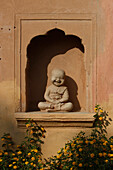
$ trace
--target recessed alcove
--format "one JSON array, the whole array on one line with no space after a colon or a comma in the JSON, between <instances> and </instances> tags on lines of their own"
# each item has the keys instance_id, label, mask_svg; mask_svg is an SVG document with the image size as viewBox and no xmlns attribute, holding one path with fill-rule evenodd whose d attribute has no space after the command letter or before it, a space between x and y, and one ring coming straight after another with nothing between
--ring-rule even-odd
<instances>
[{"instance_id":1,"label":"recessed alcove","mask_svg":"<svg viewBox=\"0 0 113 170\"><path fill-rule=\"evenodd\" d=\"M52 69L56 68L60 68L65 70L66 74L66 79L65 83L68 87L70 95L70 100L73 104L74 106L73 111L80 111L81 107L79 101L77 97L78 89L78 84L74 81L78 78L78 79L80 86L80 94L81 92L83 96L86 96L84 87L84 91L82 86L86 87L85 86L86 82L86 77L84 61L84 47L82 43L82 41L78 36L65 34L66 33L62 30L57 28L53 28L55 29L50 30L44 35L39 35L32 38L28 46L27 47L27 55L26 76L26 110L27 112L32 111L39 111L38 107L37 106L39 101L44 101L44 93L47 86L47 85L51 83L49 80L51 73ZM68 53L68 51L72 51L70 50L75 49L72 54ZM79 81L78 75L77 77L76 72L81 76ZM78 68L77 64L79 64ZM68 69L67 67L68 64Z\"/></svg>"},{"instance_id":2,"label":"recessed alcove","mask_svg":"<svg viewBox=\"0 0 113 170\"><path fill-rule=\"evenodd\" d=\"M96 61L96 19L95 15L83 14L28 14L30 15L22 14L18 14L15 18L15 27L16 25L15 34L15 112L15 116L17 120L18 124L23 122L30 117L36 119L37 122L43 123L48 126L79 126L88 127L93 125L94 118L93 117L93 112L90 116L90 114L93 110L93 107L96 100L96 71L95 73L96 66L93 61ZM72 112L66 113L44 113L40 112L37 106L38 102L44 101L44 93L46 88L51 84L50 77L51 71L55 68L60 68L66 71L66 78L65 85L68 87L70 95L70 101L74 104L74 108ZM89 121L92 124L88 125ZM79 125L76 125L78 121ZM85 124L83 123L88 122Z\"/></svg>"}]
</instances>

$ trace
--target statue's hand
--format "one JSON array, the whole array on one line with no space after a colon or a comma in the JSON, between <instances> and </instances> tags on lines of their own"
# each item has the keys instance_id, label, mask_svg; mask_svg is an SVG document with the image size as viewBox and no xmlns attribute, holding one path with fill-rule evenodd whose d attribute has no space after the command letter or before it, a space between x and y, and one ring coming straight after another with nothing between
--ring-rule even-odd
<instances>
[{"instance_id":1,"label":"statue's hand","mask_svg":"<svg viewBox=\"0 0 113 170\"><path fill-rule=\"evenodd\" d=\"M54 105L52 103L50 106L51 109L54 109Z\"/></svg>"},{"instance_id":2,"label":"statue's hand","mask_svg":"<svg viewBox=\"0 0 113 170\"><path fill-rule=\"evenodd\" d=\"M55 104L59 104L61 102L57 100L56 100L52 102Z\"/></svg>"}]
</instances>

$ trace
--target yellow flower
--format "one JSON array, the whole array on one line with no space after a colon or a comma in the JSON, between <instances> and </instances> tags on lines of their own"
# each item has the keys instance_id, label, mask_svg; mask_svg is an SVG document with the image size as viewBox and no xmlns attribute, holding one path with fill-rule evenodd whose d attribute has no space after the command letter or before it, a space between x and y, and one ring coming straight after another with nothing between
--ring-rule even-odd
<instances>
[{"instance_id":1,"label":"yellow flower","mask_svg":"<svg viewBox=\"0 0 113 170\"><path fill-rule=\"evenodd\" d=\"M70 158L72 155L72 153L70 153L69 156Z\"/></svg>"},{"instance_id":2,"label":"yellow flower","mask_svg":"<svg viewBox=\"0 0 113 170\"><path fill-rule=\"evenodd\" d=\"M102 157L104 155L101 153L99 153L99 156Z\"/></svg>"},{"instance_id":3,"label":"yellow flower","mask_svg":"<svg viewBox=\"0 0 113 170\"><path fill-rule=\"evenodd\" d=\"M82 150L82 148L79 148L79 152L83 151Z\"/></svg>"},{"instance_id":4,"label":"yellow flower","mask_svg":"<svg viewBox=\"0 0 113 170\"><path fill-rule=\"evenodd\" d=\"M57 156L58 160L62 155L62 154L58 155Z\"/></svg>"},{"instance_id":5,"label":"yellow flower","mask_svg":"<svg viewBox=\"0 0 113 170\"><path fill-rule=\"evenodd\" d=\"M20 151L17 152L18 156L19 155L23 153Z\"/></svg>"},{"instance_id":6,"label":"yellow flower","mask_svg":"<svg viewBox=\"0 0 113 170\"><path fill-rule=\"evenodd\" d=\"M12 159L16 160L19 158L15 157Z\"/></svg>"},{"instance_id":7,"label":"yellow flower","mask_svg":"<svg viewBox=\"0 0 113 170\"><path fill-rule=\"evenodd\" d=\"M72 145L70 146L75 147L76 144L72 143L70 144Z\"/></svg>"},{"instance_id":8,"label":"yellow flower","mask_svg":"<svg viewBox=\"0 0 113 170\"><path fill-rule=\"evenodd\" d=\"M0 162L2 162L2 159L0 159Z\"/></svg>"},{"instance_id":9,"label":"yellow flower","mask_svg":"<svg viewBox=\"0 0 113 170\"><path fill-rule=\"evenodd\" d=\"M41 128L41 129L44 133L45 129L42 127Z\"/></svg>"},{"instance_id":10,"label":"yellow flower","mask_svg":"<svg viewBox=\"0 0 113 170\"><path fill-rule=\"evenodd\" d=\"M79 167L82 167L82 163L79 163Z\"/></svg>"},{"instance_id":11,"label":"yellow flower","mask_svg":"<svg viewBox=\"0 0 113 170\"><path fill-rule=\"evenodd\" d=\"M34 161L35 159L35 157L32 157L31 160Z\"/></svg>"},{"instance_id":12,"label":"yellow flower","mask_svg":"<svg viewBox=\"0 0 113 170\"><path fill-rule=\"evenodd\" d=\"M103 113L103 111L104 110L100 109L100 112Z\"/></svg>"},{"instance_id":13,"label":"yellow flower","mask_svg":"<svg viewBox=\"0 0 113 170\"><path fill-rule=\"evenodd\" d=\"M70 170L73 170L73 168L70 168Z\"/></svg>"},{"instance_id":14,"label":"yellow flower","mask_svg":"<svg viewBox=\"0 0 113 170\"><path fill-rule=\"evenodd\" d=\"M91 154L90 155L92 159L94 157L94 153L93 153Z\"/></svg>"},{"instance_id":15,"label":"yellow flower","mask_svg":"<svg viewBox=\"0 0 113 170\"><path fill-rule=\"evenodd\" d=\"M87 140L84 142L87 144L90 142Z\"/></svg>"},{"instance_id":16,"label":"yellow flower","mask_svg":"<svg viewBox=\"0 0 113 170\"><path fill-rule=\"evenodd\" d=\"M4 152L4 155L8 155L8 152Z\"/></svg>"},{"instance_id":17,"label":"yellow flower","mask_svg":"<svg viewBox=\"0 0 113 170\"><path fill-rule=\"evenodd\" d=\"M113 158L110 158L110 160L113 160Z\"/></svg>"},{"instance_id":18,"label":"yellow flower","mask_svg":"<svg viewBox=\"0 0 113 170\"><path fill-rule=\"evenodd\" d=\"M36 164L32 165L35 167L36 167Z\"/></svg>"},{"instance_id":19,"label":"yellow flower","mask_svg":"<svg viewBox=\"0 0 113 170\"><path fill-rule=\"evenodd\" d=\"M101 141L104 142L106 141L102 138Z\"/></svg>"},{"instance_id":20,"label":"yellow flower","mask_svg":"<svg viewBox=\"0 0 113 170\"><path fill-rule=\"evenodd\" d=\"M113 157L113 154L108 154L109 157Z\"/></svg>"},{"instance_id":21,"label":"yellow flower","mask_svg":"<svg viewBox=\"0 0 113 170\"><path fill-rule=\"evenodd\" d=\"M3 141L6 139L4 138L0 139Z\"/></svg>"},{"instance_id":22,"label":"yellow flower","mask_svg":"<svg viewBox=\"0 0 113 170\"><path fill-rule=\"evenodd\" d=\"M96 141L96 139L93 139L94 144Z\"/></svg>"},{"instance_id":23,"label":"yellow flower","mask_svg":"<svg viewBox=\"0 0 113 170\"><path fill-rule=\"evenodd\" d=\"M106 142L104 142L103 145L106 146Z\"/></svg>"},{"instance_id":24,"label":"yellow flower","mask_svg":"<svg viewBox=\"0 0 113 170\"><path fill-rule=\"evenodd\" d=\"M110 145L111 148L113 148L113 145Z\"/></svg>"},{"instance_id":25,"label":"yellow flower","mask_svg":"<svg viewBox=\"0 0 113 170\"><path fill-rule=\"evenodd\" d=\"M31 124L26 124L27 129L30 125Z\"/></svg>"},{"instance_id":26,"label":"yellow flower","mask_svg":"<svg viewBox=\"0 0 113 170\"><path fill-rule=\"evenodd\" d=\"M73 162L72 165L76 165L76 162Z\"/></svg>"},{"instance_id":27,"label":"yellow flower","mask_svg":"<svg viewBox=\"0 0 113 170\"><path fill-rule=\"evenodd\" d=\"M12 143L8 144L10 146L13 144L10 144Z\"/></svg>"},{"instance_id":28,"label":"yellow flower","mask_svg":"<svg viewBox=\"0 0 113 170\"><path fill-rule=\"evenodd\" d=\"M38 162L41 162L41 159L39 159Z\"/></svg>"},{"instance_id":29,"label":"yellow flower","mask_svg":"<svg viewBox=\"0 0 113 170\"><path fill-rule=\"evenodd\" d=\"M81 145L77 145L77 149L79 147L81 147Z\"/></svg>"},{"instance_id":30,"label":"yellow flower","mask_svg":"<svg viewBox=\"0 0 113 170\"><path fill-rule=\"evenodd\" d=\"M105 160L106 163L108 163L108 160Z\"/></svg>"},{"instance_id":31,"label":"yellow flower","mask_svg":"<svg viewBox=\"0 0 113 170\"><path fill-rule=\"evenodd\" d=\"M97 108L94 108L94 111L97 112Z\"/></svg>"},{"instance_id":32,"label":"yellow flower","mask_svg":"<svg viewBox=\"0 0 113 170\"><path fill-rule=\"evenodd\" d=\"M78 155L80 154L76 154L76 157L80 156Z\"/></svg>"},{"instance_id":33,"label":"yellow flower","mask_svg":"<svg viewBox=\"0 0 113 170\"><path fill-rule=\"evenodd\" d=\"M113 151L113 148L110 149Z\"/></svg>"},{"instance_id":34,"label":"yellow flower","mask_svg":"<svg viewBox=\"0 0 113 170\"><path fill-rule=\"evenodd\" d=\"M108 155L104 152L103 155L104 156Z\"/></svg>"},{"instance_id":35,"label":"yellow flower","mask_svg":"<svg viewBox=\"0 0 113 170\"><path fill-rule=\"evenodd\" d=\"M100 116L99 119L100 121L103 120L103 117Z\"/></svg>"},{"instance_id":36,"label":"yellow flower","mask_svg":"<svg viewBox=\"0 0 113 170\"><path fill-rule=\"evenodd\" d=\"M42 134L42 137L45 138L45 136L46 135Z\"/></svg>"},{"instance_id":37,"label":"yellow flower","mask_svg":"<svg viewBox=\"0 0 113 170\"><path fill-rule=\"evenodd\" d=\"M34 152L37 153L39 151L36 149L34 149Z\"/></svg>"},{"instance_id":38,"label":"yellow flower","mask_svg":"<svg viewBox=\"0 0 113 170\"><path fill-rule=\"evenodd\" d=\"M71 148L69 146L65 149L69 150Z\"/></svg>"},{"instance_id":39,"label":"yellow flower","mask_svg":"<svg viewBox=\"0 0 113 170\"><path fill-rule=\"evenodd\" d=\"M60 151L57 152L58 154L62 152Z\"/></svg>"},{"instance_id":40,"label":"yellow flower","mask_svg":"<svg viewBox=\"0 0 113 170\"><path fill-rule=\"evenodd\" d=\"M90 144L94 144L94 141L90 141Z\"/></svg>"},{"instance_id":41,"label":"yellow flower","mask_svg":"<svg viewBox=\"0 0 113 170\"><path fill-rule=\"evenodd\" d=\"M32 131L31 129L30 134L33 134L33 130Z\"/></svg>"},{"instance_id":42,"label":"yellow flower","mask_svg":"<svg viewBox=\"0 0 113 170\"><path fill-rule=\"evenodd\" d=\"M29 156L32 154L29 152L28 155Z\"/></svg>"},{"instance_id":43,"label":"yellow flower","mask_svg":"<svg viewBox=\"0 0 113 170\"><path fill-rule=\"evenodd\" d=\"M38 155L38 158L41 158L41 155ZM51 156L51 158L52 158L52 157Z\"/></svg>"},{"instance_id":44,"label":"yellow flower","mask_svg":"<svg viewBox=\"0 0 113 170\"><path fill-rule=\"evenodd\" d=\"M13 162L14 165L16 162Z\"/></svg>"},{"instance_id":45,"label":"yellow flower","mask_svg":"<svg viewBox=\"0 0 113 170\"><path fill-rule=\"evenodd\" d=\"M7 136L7 138L11 138L11 136Z\"/></svg>"},{"instance_id":46,"label":"yellow flower","mask_svg":"<svg viewBox=\"0 0 113 170\"><path fill-rule=\"evenodd\" d=\"M33 165L33 161L32 163L29 164Z\"/></svg>"},{"instance_id":47,"label":"yellow flower","mask_svg":"<svg viewBox=\"0 0 113 170\"><path fill-rule=\"evenodd\" d=\"M64 154L68 153L67 152L67 149L64 149Z\"/></svg>"},{"instance_id":48,"label":"yellow flower","mask_svg":"<svg viewBox=\"0 0 113 170\"><path fill-rule=\"evenodd\" d=\"M2 152L0 152L0 157L2 154Z\"/></svg>"},{"instance_id":49,"label":"yellow flower","mask_svg":"<svg viewBox=\"0 0 113 170\"><path fill-rule=\"evenodd\" d=\"M29 162L27 161L25 162L26 166Z\"/></svg>"},{"instance_id":50,"label":"yellow flower","mask_svg":"<svg viewBox=\"0 0 113 170\"><path fill-rule=\"evenodd\" d=\"M25 159L21 159L24 161L25 161Z\"/></svg>"},{"instance_id":51,"label":"yellow flower","mask_svg":"<svg viewBox=\"0 0 113 170\"><path fill-rule=\"evenodd\" d=\"M17 145L17 148L21 147L19 146L21 145Z\"/></svg>"},{"instance_id":52,"label":"yellow flower","mask_svg":"<svg viewBox=\"0 0 113 170\"><path fill-rule=\"evenodd\" d=\"M14 152L13 154L12 152L12 156L15 156Z\"/></svg>"},{"instance_id":53,"label":"yellow flower","mask_svg":"<svg viewBox=\"0 0 113 170\"><path fill-rule=\"evenodd\" d=\"M35 141L34 140L30 140L31 143Z\"/></svg>"},{"instance_id":54,"label":"yellow flower","mask_svg":"<svg viewBox=\"0 0 113 170\"><path fill-rule=\"evenodd\" d=\"M11 165L13 164L9 164L9 167L13 166Z\"/></svg>"},{"instance_id":55,"label":"yellow flower","mask_svg":"<svg viewBox=\"0 0 113 170\"><path fill-rule=\"evenodd\" d=\"M110 157L110 154L107 155Z\"/></svg>"},{"instance_id":56,"label":"yellow flower","mask_svg":"<svg viewBox=\"0 0 113 170\"><path fill-rule=\"evenodd\" d=\"M14 167L13 165L13 169L17 169L17 168L16 164Z\"/></svg>"}]
</instances>

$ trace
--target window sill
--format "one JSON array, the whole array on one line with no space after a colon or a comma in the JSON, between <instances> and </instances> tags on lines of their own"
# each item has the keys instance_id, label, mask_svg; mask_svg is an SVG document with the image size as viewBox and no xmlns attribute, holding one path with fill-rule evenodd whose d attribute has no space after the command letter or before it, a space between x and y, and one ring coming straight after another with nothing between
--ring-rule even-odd
<instances>
[{"instance_id":1,"label":"window sill","mask_svg":"<svg viewBox=\"0 0 113 170\"><path fill-rule=\"evenodd\" d=\"M94 113L81 112L50 112L52 113L44 112L18 112L14 114L17 121L17 126L21 128L25 128L25 122L28 121L26 120L31 118L32 119L38 123L40 126L40 124L45 127L93 127L94 117Z\"/></svg>"}]
</instances>

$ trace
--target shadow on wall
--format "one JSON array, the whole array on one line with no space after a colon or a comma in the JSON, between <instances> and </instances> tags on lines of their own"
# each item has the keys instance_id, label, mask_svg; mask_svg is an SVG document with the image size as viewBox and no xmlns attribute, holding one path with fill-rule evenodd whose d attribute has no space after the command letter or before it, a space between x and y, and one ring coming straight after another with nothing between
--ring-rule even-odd
<instances>
[{"instance_id":1,"label":"shadow on wall","mask_svg":"<svg viewBox=\"0 0 113 170\"><path fill-rule=\"evenodd\" d=\"M49 31L44 35L41 35L37 36L32 39L31 40L27 48L27 57L26 76L26 111L35 111L39 110L37 106L38 102L42 101L46 101L44 99L44 93L46 88L47 82L47 69L48 65L51 61L51 59L57 55L62 54L64 54L69 50L74 48L78 48L82 52L84 53L84 47L81 42L81 40L79 37L72 35L65 35L65 32L59 29L56 28ZM75 108L79 110L80 105L78 103ZM69 76L68 78L68 84L72 84L70 83L69 82Z\"/></svg>"},{"instance_id":2,"label":"shadow on wall","mask_svg":"<svg viewBox=\"0 0 113 170\"><path fill-rule=\"evenodd\" d=\"M68 88L69 94L69 101L73 103L73 110L71 111L80 111L81 107L80 108L80 104L77 98L78 92L78 87L76 83L71 77L67 76L66 76L65 80L65 84Z\"/></svg>"}]
</instances>

